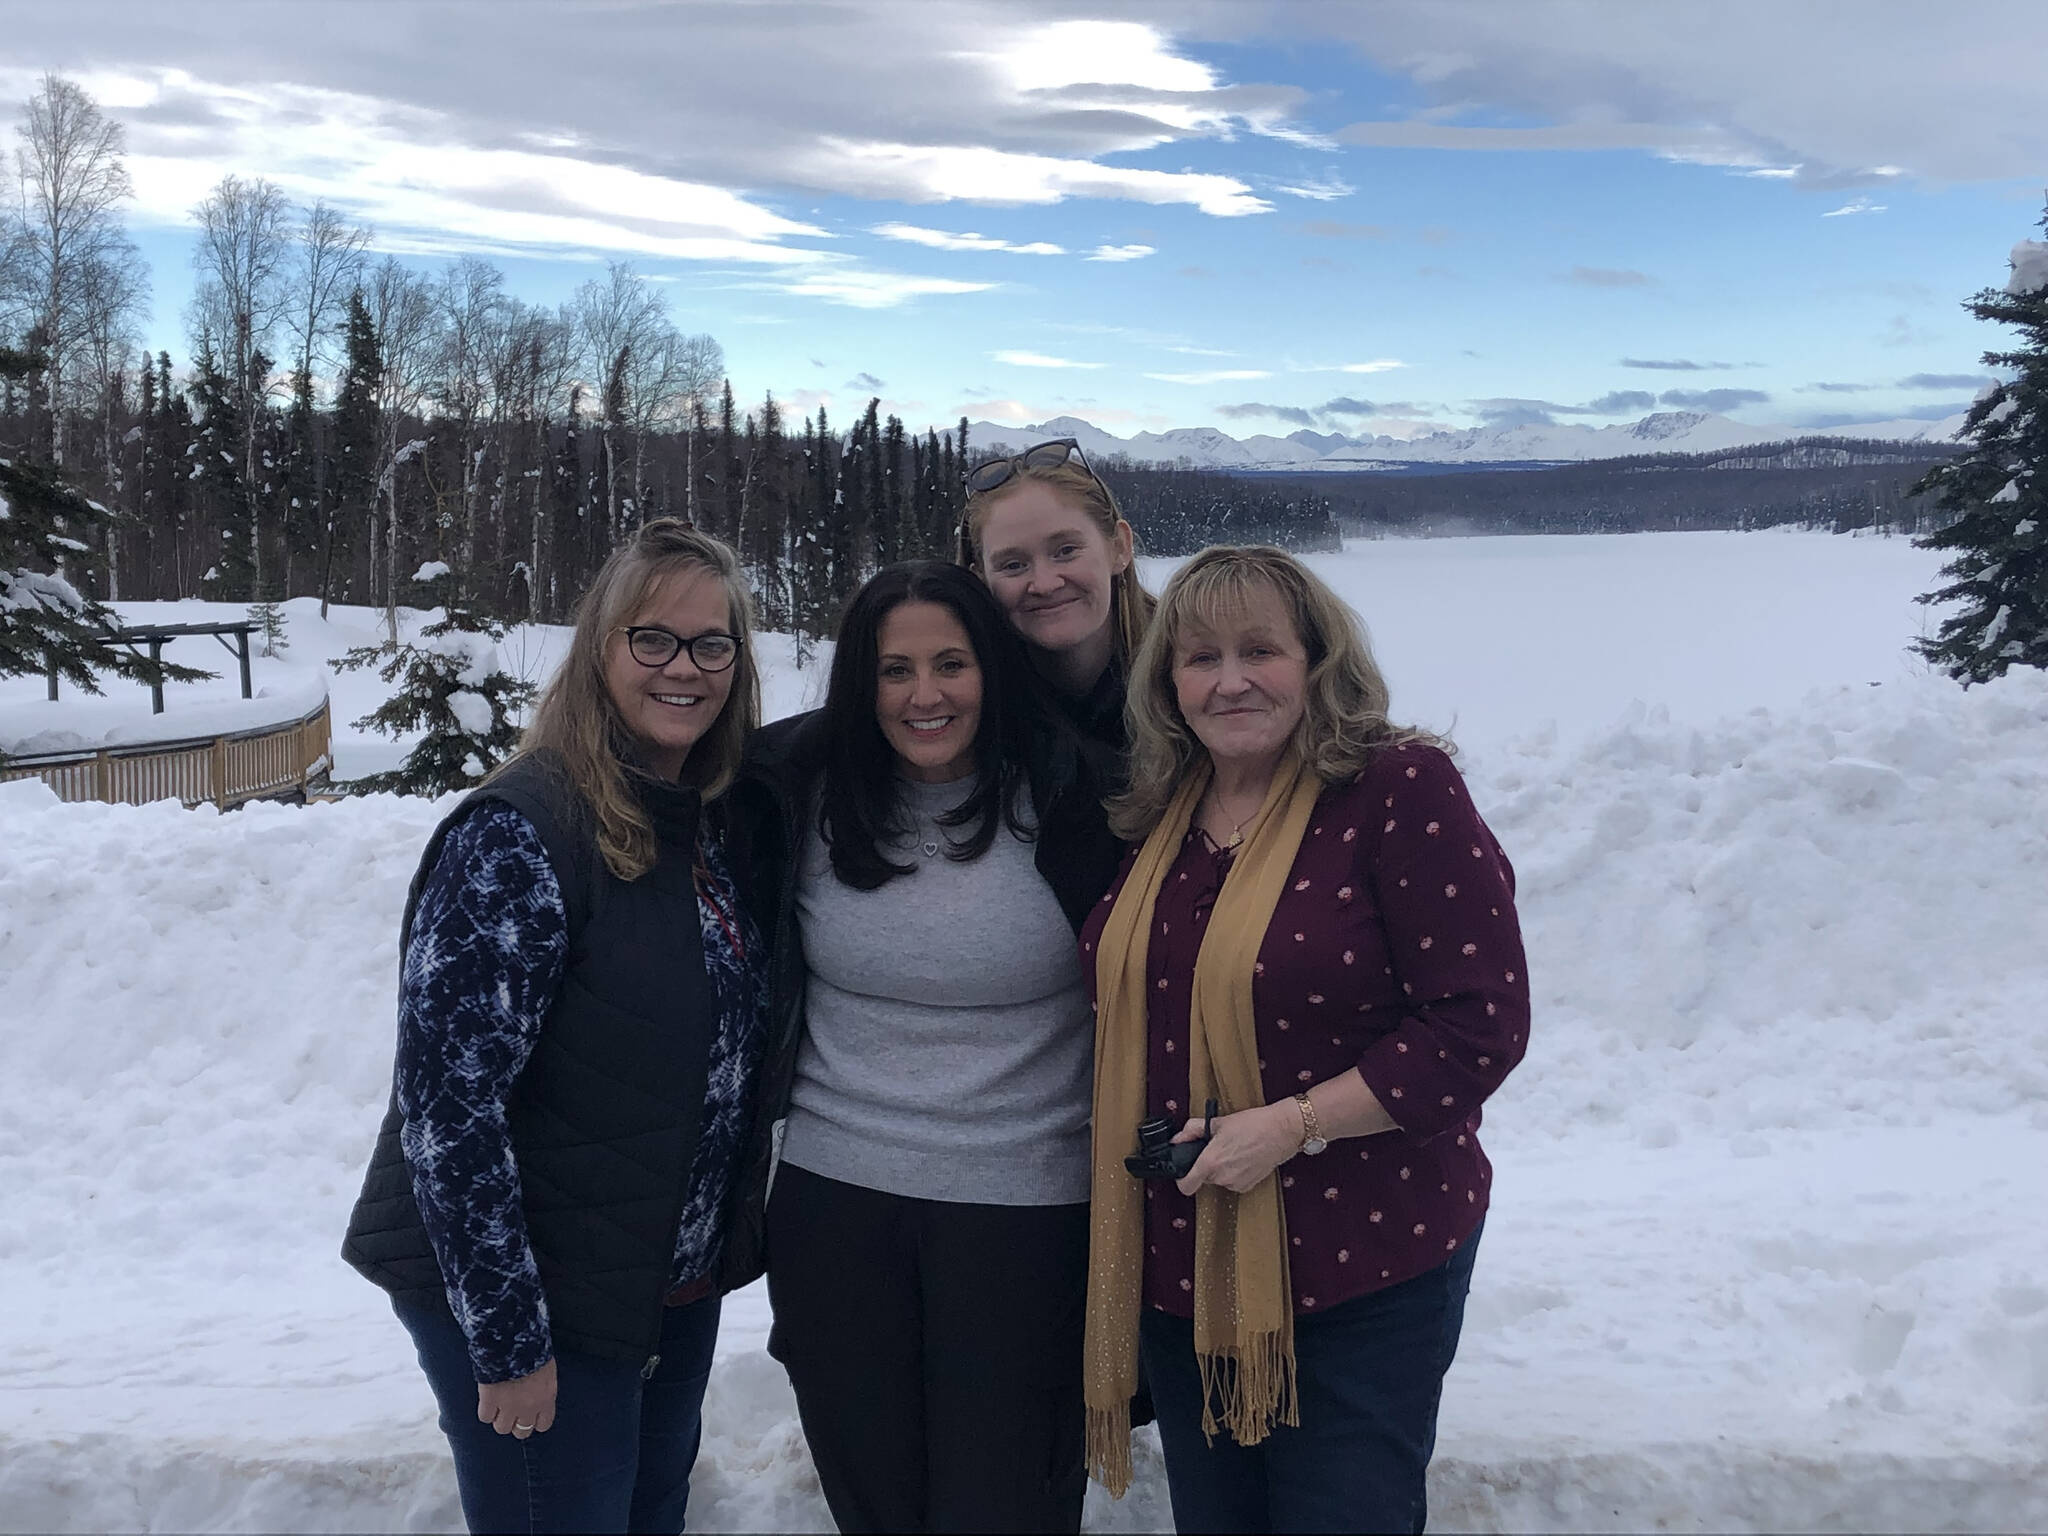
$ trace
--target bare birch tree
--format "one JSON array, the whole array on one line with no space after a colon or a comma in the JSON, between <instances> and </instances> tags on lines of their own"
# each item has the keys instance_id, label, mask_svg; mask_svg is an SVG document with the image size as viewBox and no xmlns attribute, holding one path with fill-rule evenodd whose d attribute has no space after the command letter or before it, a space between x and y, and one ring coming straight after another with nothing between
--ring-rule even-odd
<instances>
[{"instance_id":1,"label":"bare birch tree","mask_svg":"<svg viewBox=\"0 0 2048 1536\"><path fill-rule=\"evenodd\" d=\"M149 273L135 251L124 244L109 246L98 259L86 263L73 290L79 304L80 328L73 354L71 392L96 430L99 468L112 495L125 501L123 457L114 434L126 401L128 361L138 347L137 317L148 292ZM121 518L105 519L105 554L108 600L121 598Z\"/></svg>"},{"instance_id":2,"label":"bare birch tree","mask_svg":"<svg viewBox=\"0 0 2048 1536\"><path fill-rule=\"evenodd\" d=\"M683 335L669 321L664 308L649 320L642 339L626 358L623 396L633 439L632 522L645 523L645 462L650 434L690 423L697 403L722 382L724 370L723 350L709 334ZM694 480L694 435L686 450L689 477Z\"/></svg>"},{"instance_id":3,"label":"bare birch tree","mask_svg":"<svg viewBox=\"0 0 2048 1536\"><path fill-rule=\"evenodd\" d=\"M673 334L670 344L672 355L667 372L671 387L654 418L667 427L681 430L685 436L685 516L694 525L699 519L695 424L706 402L721 385L725 374L725 360L721 345L709 333Z\"/></svg>"},{"instance_id":4,"label":"bare birch tree","mask_svg":"<svg viewBox=\"0 0 2048 1536\"><path fill-rule=\"evenodd\" d=\"M315 375L320 365L334 355L331 348L339 317L360 278L371 232L367 227L352 224L337 210L323 200L314 202L291 233L293 253L289 310L285 319L292 339L294 367L308 377Z\"/></svg>"},{"instance_id":5,"label":"bare birch tree","mask_svg":"<svg viewBox=\"0 0 2048 1536\"><path fill-rule=\"evenodd\" d=\"M242 438L241 486L250 547L251 600L263 604L275 599L266 558L268 542L261 469L257 449L260 420L270 385L274 333L292 307L289 277L290 237L289 206L281 190L263 178L245 181L228 174L192 212L200 230L192 261L200 282L192 316L194 332L210 337L239 409Z\"/></svg>"},{"instance_id":6,"label":"bare birch tree","mask_svg":"<svg viewBox=\"0 0 2048 1536\"><path fill-rule=\"evenodd\" d=\"M622 425L621 412L630 409L630 370L637 366L635 358L658 343L661 330L667 326L666 305L659 293L648 286L628 263L609 262L605 277L588 280L576 292L574 303L584 373L599 403L601 456L604 464L607 532L615 540L621 529L617 491L617 433Z\"/></svg>"},{"instance_id":7,"label":"bare birch tree","mask_svg":"<svg viewBox=\"0 0 2048 1536\"><path fill-rule=\"evenodd\" d=\"M363 291L383 362L378 391L380 423L372 520L373 551L380 505L384 536L383 580L389 645L398 645L397 596L398 592L399 504L395 477L401 464L415 449L405 434L418 419L433 387L442 352L434 284L388 255L366 273Z\"/></svg>"},{"instance_id":8,"label":"bare birch tree","mask_svg":"<svg viewBox=\"0 0 2048 1536\"><path fill-rule=\"evenodd\" d=\"M95 265L115 270L131 269L136 258L119 220L119 206L133 194L124 159L124 132L78 84L48 73L26 105L16 135L20 201L12 261L46 358L43 379L52 463L63 466L66 453L66 391L80 347L86 344L89 276Z\"/></svg>"},{"instance_id":9,"label":"bare birch tree","mask_svg":"<svg viewBox=\"0 0 2048 1536\"><path fill-rule=\"evenodd\" d=\"M442 349L437 387L440 409L457 437L463 579L474 580L478 557L478 512L483 460L495 427L493 366L505 324L507 303L500 270L480 258L466 254L450 264L437 287L438 326Z\"/></svg>"},{"instance_id":10,"label":"bare birch tree","mask_svg":"<svg viewBox=\"0 0 2048 1536\"><path fill-rule=\"evenodd\" d=\"M529 480L531 523L528 568L529 621L538 622L554 612L555 557L553 508L549 495L552 424L558 409L565 416L573 410L578 354L575 318L565 305L553 313L536 308L526 311L516 342L521 358L519 375L526 392L521 412L531 433Z\"/></svg>"},{"instance_id":11,"label":"bare birch tree","mask_svg":"<svg viewBox=\"0 0 2048 1536\"><path fill-rule=\"evenodd\" d=\"M293 371L292 386L295 405L303 401L304 449L310 454L312 512L323 533L321 596L325 616L334 509L329 506L328 457L323 440L327 417L315 408L317 377L340 354L337 345L348 296L359 284L371 231L366 226L351 224L344 215L323 200L316 200L293 230L290 269L290 304L284 319L291 339ZM290 582L290 557L288 540L286 579Z\"/></svg>"}]
</instances>

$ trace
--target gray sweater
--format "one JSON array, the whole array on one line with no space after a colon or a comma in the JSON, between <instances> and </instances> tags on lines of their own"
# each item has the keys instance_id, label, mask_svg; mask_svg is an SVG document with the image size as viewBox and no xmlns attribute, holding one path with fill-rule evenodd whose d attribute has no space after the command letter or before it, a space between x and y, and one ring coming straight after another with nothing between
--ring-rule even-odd
<instances>
[{"instance_id":1,"label":"gray sweater","mask_svg":"<svg viewBox=\"0 0 2048 1536\"><path fill-rule=\"evenodd\" d=\"M944 1201L1013 1205L1070 1204L1088 1199L1093 1028L1074 937L1051 890L1033 867L1034 848L1001 827L986 854L966 864L949 859L936 817L972 793L973 779L934 785L905 782L902 790L917 832L883 850L897 863L915 862L916 872L864 893L838 881L814 822L804 850L797 900L808 974L808 1004L782 1158L813 1173L886 1193Z\"/></svg>"}]
</instances>

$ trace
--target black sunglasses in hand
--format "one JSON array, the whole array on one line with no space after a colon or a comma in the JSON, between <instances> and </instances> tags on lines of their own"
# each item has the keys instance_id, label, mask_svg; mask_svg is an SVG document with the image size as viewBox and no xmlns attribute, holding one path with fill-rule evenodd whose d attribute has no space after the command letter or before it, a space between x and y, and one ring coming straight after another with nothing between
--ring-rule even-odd
<instances>
[{"instance_id":1,"label":"black sunglasses in hand","mask_svg":"<svg viewBox=\"0 0 2048 1536\"><path fill-rule=\"evenodd\" d=\"M738 636L712 630L687 639L659 626L625 626L613 631L627 636L629 653L634 661L649 669L667 666L679 652L687 651L692 662L701 672L714 673L729 669L737 659L742 644Z\"/></svg>"}]
</instances>

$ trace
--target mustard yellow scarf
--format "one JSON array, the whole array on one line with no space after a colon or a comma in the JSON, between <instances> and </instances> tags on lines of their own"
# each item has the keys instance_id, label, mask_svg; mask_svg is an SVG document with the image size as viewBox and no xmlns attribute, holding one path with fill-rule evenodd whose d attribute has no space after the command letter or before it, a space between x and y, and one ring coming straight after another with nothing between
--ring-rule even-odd
<instances>
[{"instance_id":1,"label":"mustard yellow scarf","mask_svg":"<svg viewBox=\"0 0 2048 1536\"><path fill-rule=\"evenodd\" d=\"M1120 1497L1131 1481L1129 1402L1138 1382L1137 1341L1143 1270L1142 1185L1122 1165L1146 1111L1148 1040L1147 956L1155 903L1211 776L1206 763L1191 773L1141 850L1101 933L1096 956L1097 1006L1093 1123L1091 1242L1085 1336L1086 1451L1091 1474ZM1276 1177L1239 1196L1208 1185L1196 1195L1195 1342L1205 1393L1203 1428L1212 1437L1221 1424L1240 1445L1257 1444L1277 1424L1298 1424L1291 1300L1285 1225ZM1249 823L1216 903L1196 962L1192 992L1190 1105L1215 1098L1224 1114L1265 1104L1253 1015L1253 967L1322 787L1319 778L1290 755L1277 772L1258 813Z\"/></svg>"}]
</instances>

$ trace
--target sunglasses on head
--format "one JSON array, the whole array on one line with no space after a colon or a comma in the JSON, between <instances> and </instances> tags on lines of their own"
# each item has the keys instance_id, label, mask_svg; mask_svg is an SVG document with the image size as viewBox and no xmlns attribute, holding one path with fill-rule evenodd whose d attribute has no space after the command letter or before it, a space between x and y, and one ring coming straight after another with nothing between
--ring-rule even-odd
<instances>
[{"instance_id":1,"label":"sunglasses on head","mask_svg":"<svg viewBox=\"0 0 2048 1536\"><path fill-rule=\"evenodd\" d=\"M1077 459L1083 471L1100 482L1076 439L1062 438L1036 444L1013 456L992 459L967 471L962 479L969 494L980 494L1001 487L1026 467L1051 468Z\"/></svg>"},{"instance_id":2,"label":"sunglasses on head","mask_svg":"<svg viewBox=\"0 0 2048 1536\"><path fill-rule=\"evenodd\" d=\"M1074 461L1107 495L1107 487L1093 469L1078 441L1070 437L1035 444L1017 455L992 459L965 472L962 483L970 496L989 492L1006 484L1026 468L1051 468ZM960 561L973 566L976 562L968 520L963 518L958 529Z\"/></svg>"}]
</instances>

